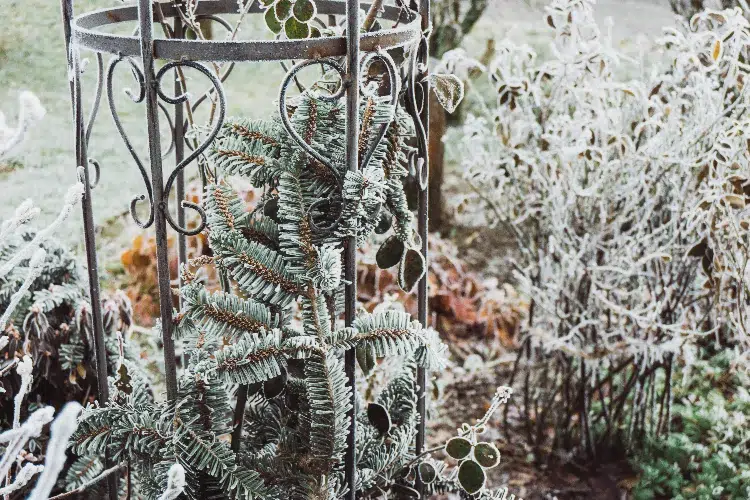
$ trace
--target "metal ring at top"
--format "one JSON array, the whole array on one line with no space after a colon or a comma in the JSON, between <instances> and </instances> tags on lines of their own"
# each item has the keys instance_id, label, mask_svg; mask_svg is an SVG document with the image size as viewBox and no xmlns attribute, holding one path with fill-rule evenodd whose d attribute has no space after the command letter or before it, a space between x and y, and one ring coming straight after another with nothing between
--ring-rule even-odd
<instances>
[{"instance_id":1,"label":"metal ring at top","mask_svg":"<svg viewBox=\"0 0 750 500\"><path fill-rule=\"evenodd\" d=\"M213 41L174 39L157 39L153 40L154 58L162 60L223 61L245 62L260 61L280 61L292 59L314 59L345 56L346 52L346 38L341 36L296 40L233 40ZM131 5L98 10L75 17L72 23L72 37L79 47L96 51L120 55L124 57L140 55L139 37L113 34L98 29L106 26L138 20L137 6ZM360 50L365 53L402 47L419 40L422 35L419 18L412 13L406 18L403 10L394 6L385 6L383 19L402 22L396 27L362 34L360 38ZM236 0L204 0L199 3L196 15L230 14L236 12L237 5ZM345 2L338 0L316 0L318 14L345 14ZM171 2L160 2L161 11L167 19L177 16L177 11ZM257 2L249 9L249 14L262 14L262 10Z\"/></svg>"}]
</instances>

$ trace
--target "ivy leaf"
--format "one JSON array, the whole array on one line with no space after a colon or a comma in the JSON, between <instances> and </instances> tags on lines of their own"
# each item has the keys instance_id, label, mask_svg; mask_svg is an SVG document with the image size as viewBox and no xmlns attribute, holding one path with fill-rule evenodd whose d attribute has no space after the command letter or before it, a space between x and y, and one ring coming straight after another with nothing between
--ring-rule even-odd
<instances>
[{"instance_id":1,"label":"ivy leaf","mask_svg":"<svg viewBox=\"0 0 750 500\"><path fill-rule=\"evenodd\" d=\"M314 17L316 13L316 7L313 1L309 0L297 0L293 7L293 14L295 18L301 22L306 23L310 21Z\"/></svg>"},{"instance_id":2,"label":"ivy leaf","mask_svg":"<svg viewBox=\"0 0 750 500\"><path fill-rule=\"evenodd\" d=\"M483 468L487 469L492 468L498 465L500 461L500 453L493 443L481 442L474 447L474 458Z\"/></svg>"},{"instance_id":3,"label":"ivy leaf","mask_svg":"<svg viewBox=\"0 0 750 500\"><path fill-rule=\"evenodd\" d=\"M291 0L280 0L275 4L274 8L276 16L279 21L282 21L288 18L291 12L292 4Z\"/></svg>"},{"instance_id":4,"label":"ivy leaf","mask_svg":"<svg viewBox=\"0 0 750 500\"><path fill-rule=\"evenodd\" d=\"M428 484L434 482L437 477L437 472L434 466L427 462L419 463L418 470L419 477L423 483Z\"/></svg>"},{"instance_id":5,"label":"ivy leaf","mask_svg":"<svg viewBox=\"0 0 750 500\"><path fill-rule=\"evenodd\" d=\"M466 439L462 437L455 437L450 439L446 445L446 453L452 458L459 460L463 459L467 457L471 451L472 446L470 442Z\"/></svg>"},{"instance_id":6,"label":"ivy leaf","mask_svg":"<svg viewBox=\"0 0 750 500\"><path fill-rule=\"evenodd\" d=\"M404 252L405 248L405 244L394 235L392 235L384 241L378 250L376 256L376 262L379 268L384 269L388 269L398 264Z\"/></svg>"},{"instance_id":7,"label":"ivy leaf","mask_svg":"<svg viewBox=\"0 0 750 500\"><path fill-rule=\"evenodd\" d=\"M478 492L484 487L486 479L485 473L481 466L476 462L472 460L466 460L460 465L458 473L458 480L462 488L468 493L473 495Z\"/></svg>"},{"instance_id":8,"label":"ivy leaf","mask_svg":"<svg viewBox=\"0 0 750 500\"><path fill-rule=\"evenodd\" d=\"M289 17L285 22L284 29L286 34L289 39L304 39L310 37L310 28L308 24L299 21L293 17Z\"/></svg>"},{"instance_id":9,"label":"ivy leaf","mask_svg":"<svg viewBox=\"0 0 750 500\"><path fill-rule=\"evenodd\" d=\"M434 91L439 102L448 113L453 113L457 108L464 96L464 84L457 76L450 74L433 73L428 78L429 85Z\"/></svg>"},{"instance_id":10,"label":"ivy leaf","mask_svg":"<svg viewBox=\"0 0 750 500\"><path fill-rule=\"evenodd\" d=\"M277 197L273 197L268 200L264 203L263 210L264 215L268 217L278 224L279 221L278 216L279 206L279 202Z\"/></svg>"},{"instance_id":11,"label":"ivy leaf","mask_svg":"<svg viewBox=\"0 0 750 500\"><path fill-rule=\"evenodd\" d=\"M374 230L376 234L384 234L391 228L392 224L392 218L389 214L384 211L380 211L379 220Z\"/></svg>"},{"instance_id":12,"label":"ivy leaf","mask_svg":"<svg viewBox=\"0 0 750 500\"><path fill-rule=\"evenodd\" d=\"M369 421L382 436L388 433L392 425L391 417L387 410L383 405L376 403L369 403L367 411L367 415Z\"/></svg>"},{"instance_id":13,"label":"ivy leaf","mask_svg":"<svg viewBox=\"0 0 750 500\"><path fill-rule=\"evenodd\" d=\"M409 247L404 254L400 262L399 273L399 285L404 291L409 292L424 275L426 270L425 262L421 253L415 249Z\"/></svg>"},{"instance_id":14,"label":"ivy leaf","mask_svg":"<svg viewBox=\"0 0 750 500\"><path fill-rule=\"evenodd\" d=\"M375 348L372 345L366 344L357 347L355 352L358 363L364 374L367 375L374 369L376 362Z\"/></svg>"},{"instance_id":15,"label":"ivy leaf","mask_svg":"<svg viewBox=\"0 0 750 500\"><path fill-rule=\"evenodd\" d=\"M282 26L279 20L277 19L273 8L269 8L266 12L264 16L265 21L267 26L274 34L279 34L282 30Z\"/></svg>"}]
</instances>

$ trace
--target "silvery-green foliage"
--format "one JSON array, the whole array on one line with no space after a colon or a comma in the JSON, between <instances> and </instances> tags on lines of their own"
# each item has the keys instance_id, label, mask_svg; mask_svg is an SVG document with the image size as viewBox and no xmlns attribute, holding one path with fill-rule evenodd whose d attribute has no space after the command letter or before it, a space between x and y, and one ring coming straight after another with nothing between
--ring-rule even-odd
<instances>
[{"instance_id":1,"label":"silvery-green foliage","mask_svg":"<svg viewBox=\"0 0 750 500\"><path fill-rule=\"evenodd\" d=\"M406 256L415 249L413 218L406 204L403 183L410 128L405 113L377 97L363 99L361 110L360 157L374 147L371 163L359 172L348 172L344 160L344 100L325 101L305 92L288 107L291 123L302 138L331 159L331 169L306 154L277 120L229 120L207 157L223 180L207 185L205 200L208 236L213 255L183 269L182 310L175 318L177 335L189 356L189 364L179 378L176 403L155 401L146 383L124 363L112 380L113 394L108 404L85 409L73 446L84 465L107 450L115 460L131 459L135 487L144 498L158 498L170 490L168 470L178 463L184 473L184 495L189 498L335 499L345 492L343 467L353 393L344 368L344 351L355 348L364 372L372 370L378 359L398 357L396 368L372 394L356 395L360 403L357 415L358 492L361 498L374 498L397 486L414 485L409 466L419 463L412 454L418 419L415 382L417 366L438 369L446 350L437 336L402 311L387 309L360 313L351 328L342 325L343 248L349 238L363 245L383 217L391 218L392 237L400 245L394 263L411 259L410 277L424 274L424 260ZM262 191L259 207L249 212L233 188L230 175L241 175ZM209 292L191 268L212 263L228 284L223 291ZM384 141L375 145L382 124L388 125Z\"/></svg>"},{"instance_id":2,"label":"silvery-green foliage","mask_svg":"<svg viewBox=\"0 0 750 500\"><path fill-rule=\"evenodd\" d=\"M562 377L584 387L584 406L604 397L604 406L595 405L594 411L629 421L621 427L629 440L653 420L652 431L665 430L670 398L651 398L664 412L621 411L622 400L639 406L651 393L655 371L671 372L673 357L684 357L694 343L707 336L741 347L747 357L749 342L745 325L747 313L748 211L746 204L750 190L747 95L749 24L738 10L708 11L694 17L688 27L668 28L651 50L663 53L662 62L639 69L640 79L622 80L617 70L626 58L594 22L592 0L553 0L544 20L554 34L550 58L542 61L530 47L510 40L498 41L495 59L490 63L486 74L496 94L495 102L468 119L455 143L465 179L474 190L463 206L475 216L481 208L485 223L499 226L516 237L515 277L522 291L534 300L525 342L553 365L563 356L574 360L574 372L561 368ZM624 392L621 399L592 390L615 379L613 373L624 366L634 379L615 383ZM595 430L584 417L581 427L582 443L592 453ZM607 423L606 436L611 440L616 423ZM607 402L616 403L615 412L608 413Z\"/></svg>"}]
</instances>

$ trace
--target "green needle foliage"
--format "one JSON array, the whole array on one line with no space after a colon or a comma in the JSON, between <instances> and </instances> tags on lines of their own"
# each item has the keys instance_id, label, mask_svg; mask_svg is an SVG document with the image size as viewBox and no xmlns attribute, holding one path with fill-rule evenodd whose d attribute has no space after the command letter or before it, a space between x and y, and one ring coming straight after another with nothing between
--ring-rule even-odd
<instances>
[{"instance_id":1,"label":"green needle foliage","mask_svg":"<svg viewBox=\"0 0 750 500\"><path fill-rule=\"evenodd\" d=\"M277 120L262 121L236 120L228 122L207 156L218 176L243 176L263 192L259 206L249 212L227 182L209 184L205 194L208 237L214 256L183 268L182 309L175 319L175 336L181 340L190 362L179 378L177 402L155 402L148 382L126 363L117 373L110 403L85 409L72 446L84 464L107 451L114 460L129 460L139 496L156 499L167 487L167 472L176 462L185 469L187 498L334 499L344 494L343 468L353 396L344 368L344 351L355 348L364 377L378 368L378 359L398 357L384 384L368 398L356 393L358 497L376 498L387 492L395 498L413 495L417 468L430 458L413 455L418 420L415 378L417 367L437 368L445 351L434 331L425 329L404 312L389 310L359 314L352 327L342 327L344 281L342 259L345 243L352 236L361 246L375 232L393 232L380 252L388 266L401 265L402 287L409 290L426 272L404 192L410 123L406 114L378 96L362 99L359 162L371 154L371 160L357 173L348 172L344 163L344 101L326 101L305 92L287 107L293 127L304 140L330 159L330 168L305 153ZM225 291L209 292L190 269L211 263L217 266ZM441 466L423 471L429 482L436 481ZM441 488L461 489L453 479L440 479ZM388 127L383 141L376 143L381 127Z\"/></svg>"}]
</instances>

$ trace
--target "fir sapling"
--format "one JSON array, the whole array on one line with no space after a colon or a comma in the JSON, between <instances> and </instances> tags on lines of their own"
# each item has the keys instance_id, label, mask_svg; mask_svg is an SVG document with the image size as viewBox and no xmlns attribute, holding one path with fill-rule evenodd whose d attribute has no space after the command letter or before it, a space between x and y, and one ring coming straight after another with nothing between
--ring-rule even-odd
<instances>
[{"instance_id":1,"label":"fir sapling","mask_svg":"<svg viewBox=\"0 0 750 500\"><path fill-rule=\"evenodd\" d=\"M352 327L342 327L343 299L342 250L350 235L362 246L373 232L391 232L379 252L381 265L400 268L400 285L410 290L426 271L403 190L412 124L405 113L387 98L371 93L361 104L360 158L370 158L358 173L347 171L344 162L344 101L315 98L330 82L326 78L286 105L290 123L300 138L330 159L330 167L307 155L277 119L262 121L241 119L229 120L207 156L217 179L206 187L204 205L212 255L189 263L183 270L182 309L175 317L175 332L190 360L178 381L178 399L174 402L155 401L147 381L125 369L112 379L113 394L107 405L87 407L82 415L72 448L86 460L108 451L116 460L130 460L135 487L143 498L160 498L175 489L174 466L181 465L186 498L336 499L344 495L343 460L350 423L348 415L354 391L357 404L357 489L359 498L377 498L386 493L396 496L415 489L416 470L423 462L438 463L428 456L413 456L418 419L415 382L417 366L440 369L445 349L435 332L424 328L405 312L386 308L360 312ZM362 378L370 376L386 360L394 360L386 381L365 395L349 386L343 364L343 352L355 348ZM231 187L231 176L244 176L262 193L259 205L250 212ZM210 292L196 277L198 267L213 265L226 282L223 291ZM447 480L440 484L455 491L462 490L459 482ZM380 127L385 127L384 141L376 141ZM436 466L434 481L443 468Z\"/></svg>"}]
</instances>

